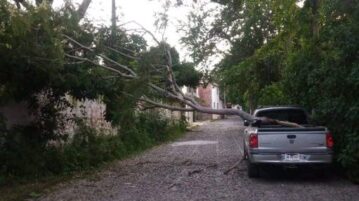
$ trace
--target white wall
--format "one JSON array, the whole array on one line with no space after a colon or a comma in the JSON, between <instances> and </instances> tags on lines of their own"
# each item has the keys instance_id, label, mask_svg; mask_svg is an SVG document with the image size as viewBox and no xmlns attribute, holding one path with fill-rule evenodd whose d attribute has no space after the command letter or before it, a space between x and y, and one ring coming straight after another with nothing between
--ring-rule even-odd
<instances>
[{"instance_id":1,"label":"white wall","mask_svg":"<svg viewBox=\"0 0 359 201\"><path fill-rule=\"evenodd\" d=\"M212 96L211 101L212 99L211 107L214 109L223 109L224 107L223 101L220 98L220 92L218 87L214 85L212 85L211 94L211 98ZM221 115L212 115L212 119L217 119L221 118Z\"/></svg>"},{"instance_id":2,"label":"white wall","mask_svg":"<svg viewBox=\"0 0 359 201\"><path fill-rule=\"evenodd\" d=\"M113 128L110 122L106 121L105 116L106 106L100 99L96 100L92 100L86 99L81 101L75 99L68 95L66 95L66 99L71 103L73 107L65 109L65 110L61 112L69 118L73 117L80 118L84 119L88 126L95 128L103 133L112 134L116 133L116 128ZM64 132L69 133L73 133L76 128L76 125L74 121L69 121L65 124L65 128Z\"/></svg>"}]
</instances>

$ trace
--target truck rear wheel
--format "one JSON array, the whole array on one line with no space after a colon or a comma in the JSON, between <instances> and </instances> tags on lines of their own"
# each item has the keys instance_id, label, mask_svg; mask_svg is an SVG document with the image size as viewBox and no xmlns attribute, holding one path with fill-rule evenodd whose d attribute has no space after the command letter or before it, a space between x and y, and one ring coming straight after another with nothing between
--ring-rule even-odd
<instances>
[{"instance_id":1,"label":"truck rear wheel","mask_svg":"<svg viewBox=\"0 0 359 201\"><path fill-rule=\"evenodd\" d=\"M248 160L248 154L245 147L245 143L243 143L243 160Z\"/></svg>"},{"instance_id":2,"label":"truck rear wheel","mask_svg":"<svg viewBox=\"0 0 359 201\"><path fill-rule=\"evenodd\" d=\"M259 177L259 170L258 165L251 163L248 159L247 161L247 169L248 177L251 178L255 178Z\"/></svg>"}]
</instances>

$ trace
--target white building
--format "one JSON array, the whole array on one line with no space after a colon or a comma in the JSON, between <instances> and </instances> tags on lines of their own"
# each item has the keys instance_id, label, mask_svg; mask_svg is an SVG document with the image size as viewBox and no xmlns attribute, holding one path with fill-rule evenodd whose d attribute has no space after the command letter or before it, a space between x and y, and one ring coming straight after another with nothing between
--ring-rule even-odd
<instances>
[{"instance_id":1,"label":"white building","mask_svg":"<svg viewBox=\"0 0 359 201\"><path fill-rule=\"evenodd\" d=\"M223 109L224 107L224 103L222 99L220 97L220 91L218 86L214 84L208 84L206 87L202 86L200 86L195 89L186 86L182 87L182 92L187 95L195 98L199 100L198 101L202 106L207 107L214 109ZM221 118L221 115L209 114L205 114L197 112L186 112L185 115L188 122L193 122L197 120L202 120L217 119ZM185 106L188 107L190 106Z\"/></svg>"}]
</instances>

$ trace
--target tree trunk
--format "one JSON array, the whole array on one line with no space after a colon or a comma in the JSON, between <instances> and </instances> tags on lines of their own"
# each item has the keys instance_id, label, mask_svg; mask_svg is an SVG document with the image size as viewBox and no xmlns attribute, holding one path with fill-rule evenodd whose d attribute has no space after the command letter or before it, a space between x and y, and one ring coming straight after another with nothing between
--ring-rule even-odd
<instances>
[{"instance_id":1,"label":"tree trunk","mask_svg":"<svg viewBox=\"0 0 359 201\"><path fill-rule=\"evenodd\" d=\"M312 31L313 37L317 40L319 37L319 27L320 29L319 20L320 16L319 15L319 10L318 12L320 5L320 0L311 0L312 17Z\"/></svg>"},{"instance_id":2,"label":"tree trunk","mask_svg":"<svg viewBox=\"0 0 359 201\"><path fill-rule=\"evenodd\" d=\"M115 44L115 40L114 42L116 35L117 22L116 9L116 0L112 0L112 10L111 25L112 23L111 28L111 43L114 44Z\"/></svg>"},{"instance_id":3,"label":"tree trunk","mask_svg":"<svg viewBox=\"0 0 359 201\"><path fill-rule=\"evenodd\" d=\"M112 24L112 28L116 28L117 27L117 23L116 8L116 0L112 0L112 16L111 20Z\"/></svg>"},{"instance_id":4,"label":"tree trunk","mask_svg":"<svg viewBox=\"0 0 359 201\"><path fill-rule=\"evenodd\" d=\"M77 11L77 19L75 19L79 22L82 18L84 18L85 15L89 6L92 1L93 0L83 0L79 7Z\"/></svg>"}]
</instances>

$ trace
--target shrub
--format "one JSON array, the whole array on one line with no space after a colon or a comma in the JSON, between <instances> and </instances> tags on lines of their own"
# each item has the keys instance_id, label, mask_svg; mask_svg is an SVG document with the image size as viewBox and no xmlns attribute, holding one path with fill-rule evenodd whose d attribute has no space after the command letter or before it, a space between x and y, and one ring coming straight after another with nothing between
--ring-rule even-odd
<instances>
[{"instance_id":1,"label":"shrub","mask_svg":"<svg viewBox=\"0 0 359 201\"><path fill-rule=\"evenodd\" d=\"M121 158L125 152L125 148L119 136L115 135L104 135L100 132L93 128L89 127L82 123L80 123L78 128L75 133L70 143L66 144L63 149L64 171L69 172L76 170L84 170L92 167L96 167L105 162L110 161L117 158Z\"/></svg>"},{"instance_id":2,"label":"shrub","mask_svg":"<svg viewBox=\"0 0 359 201\"><path fill-rule=\"evenodd\" d=\"M288 103L288 99L284 93L281 85L277 83L271 85L269 85L260 90L260 94L258 102L258 105L284 105Z\"/></svg>"},{"instance_id":3,"label":"shrub","mask_svg":"<svg viewBox=\"0 0 359 201\"><path fill-rule=\"evenodd\" d=\"M10 131L2 132L0 136L0 142L3 141L0 145L0 160L2 163L0 167L0 184L5 184L6 178L36 178L51 175L67 174L76 171L80 171L95 168L106 162L116 159L120 159L128 155L141 151L161 142L177 137L185 131L186 126L185 122L179 121L180 122L172 121L155 112L149 113L146 112L135 115L131 125L126 125L119 130L118 134L114 135L106 135L102 132L88 126L79 120L78 126L72 138L66 143L50 143L56 145L49 145L48 140L47 143L32 136L41 136L41 132L33 127L19 127Z\"/></svg>"},{"instance_id":4,"label":"shrub","mask_svg":"<svg viewBox=\"0 0 359 201\"><path fill-rule=\"evenodd\" d=\"M347 175L349 179L356 183L359 183L359 135L356 133L352 133L347 135L349 139L350 140L346 140L346 143L343 143L345 146L342 151L339 155L338 160L341 164L347 171Z\"/></svg>"},{"instance_id":5,"label":"shrub","mask_svg":"<svg viewBox=\"0 0 359 201\"><path fill-rule=\"evenodd\" d=\"M3 174L14 176L22 176L22 177L31 175L36 176L43 174L46 167L49 163L44 159L48 149L43 142L36 138L33 138L33 136L41 136L40 131L35 128L36 127L29 126L25 127L19 127L7 132L3 136L4 142L1 147L0 158L2 162L1 170Z\"/></svg>"}]
</instances>

